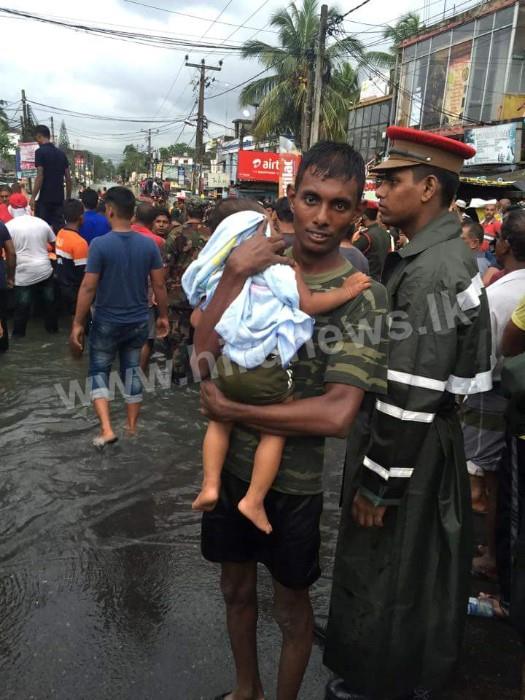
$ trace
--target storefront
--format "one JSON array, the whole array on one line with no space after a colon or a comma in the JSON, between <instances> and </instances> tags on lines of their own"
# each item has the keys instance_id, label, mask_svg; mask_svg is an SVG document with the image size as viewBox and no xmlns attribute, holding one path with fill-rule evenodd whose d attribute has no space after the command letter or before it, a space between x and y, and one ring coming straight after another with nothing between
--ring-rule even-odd
<instances>
[{"instance_id":1,"label":"storefront","mask_svg":"<svg viewBox=\"0 0 525 700\"><path fill-rule=\"evenodd\" d=\"M396 121L398 125L424 129L441 130L457 125L492 123L522 117L525 113L525 5L514 0L496 0L480 5L403 44Z\"/></svg>"}]
</instances>

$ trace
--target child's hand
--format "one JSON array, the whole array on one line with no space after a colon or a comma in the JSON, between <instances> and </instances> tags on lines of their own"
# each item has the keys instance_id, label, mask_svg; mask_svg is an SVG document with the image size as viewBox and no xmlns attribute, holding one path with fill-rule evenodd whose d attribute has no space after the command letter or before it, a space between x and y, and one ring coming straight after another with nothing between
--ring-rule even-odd
<instances>
[{"instance_id":1,"label":"child's hand","mask_svg":"<svg viewBox=\"0 0 525 700\"><path fill-rule=\"evenodd\" d=\"M343 286L349 293L349 298L352 299L358 296L363 291L371 286L371 278L368 276L360 272L354 274L344 280Z\"/></svg>"}]
</instances>

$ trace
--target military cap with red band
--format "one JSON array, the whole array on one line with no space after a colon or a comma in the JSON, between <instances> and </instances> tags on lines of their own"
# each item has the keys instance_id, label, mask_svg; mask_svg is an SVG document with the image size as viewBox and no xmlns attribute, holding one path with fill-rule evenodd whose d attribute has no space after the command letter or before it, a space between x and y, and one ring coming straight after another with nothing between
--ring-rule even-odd
<instances>
[{"instance_id":1,"label":"military cap with red band","mask_svg":"<svg viewBox=\"0 0 525 700\"><path fill-rule=\"evenodd\" d=\"M476 150L471 146L456 140L433 133L405 127L389 126L386 131L390 142L387 158L377 165L371 168L370 172L380 172L392 169L410 167L418 165L427 165L443 169L459 175L465 161L471 158L476 154Z\"/></svg>"}]
</instances>

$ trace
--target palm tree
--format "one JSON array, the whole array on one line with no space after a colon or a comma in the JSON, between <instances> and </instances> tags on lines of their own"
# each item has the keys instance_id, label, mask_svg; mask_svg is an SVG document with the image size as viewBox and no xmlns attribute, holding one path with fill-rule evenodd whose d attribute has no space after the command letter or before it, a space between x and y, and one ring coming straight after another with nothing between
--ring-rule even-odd
<instances>
[{"instance_id":1,"label":"palm tree","mask_svg":"<svg viewBox=\"0 0 525 700\"><path fill-rule=\"evenodd\" d=\"M258 59L266 69L273 70L273 74L255 80L244 88L240 96L241 106L259 105L252 132L257 139L281 133L292 133L305 150L308 145L308 112L306 108L311 96L309 89L313 84L313 70L315 59L315 48L319 31L319 17L317 0L304 0L301 8L294 2L288 8L275 12L269 24L278 32L278 46L273 46L258 40L247 41L242 48L242 57ZM323 97L321 103L321 133L324 138L342 139L346 133L348 109L356 97L357 85L357 75L348 61L349 57L360 60L363 55L363 45L353 37L346 37L327 45L323 70ZM329 12L328 21L336 19L340 12L333 8Z\"/></svg>"},{"instance_id":2,"label":"palm tree","mask_svg":"<svg viewBox=\"0 0 525 700\"><path fill-rule=\"evenodd\" d=\"M390 69L394 68L399 47L402 42L424 30L425 27L417 13L409 12L401 17L395 25L388 26L383 33L383 39L392 41L388 52L374 51L366 53L365 58L366 63L375 65L377 67Z\"/></svg>"}]
</instances>

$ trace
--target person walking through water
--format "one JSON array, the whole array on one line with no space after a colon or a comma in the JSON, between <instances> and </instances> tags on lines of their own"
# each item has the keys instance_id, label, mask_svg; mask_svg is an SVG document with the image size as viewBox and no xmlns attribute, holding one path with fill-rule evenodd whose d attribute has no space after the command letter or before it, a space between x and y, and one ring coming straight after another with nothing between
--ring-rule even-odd
<instances>
[{"instance_id":1,"label":"person walking through water","mask_svg":"<svg viewBox=\"0 0 525 700\"><path fill-rule=\"evenodd\" d=\"M221 586L225 601L228 629L236 670L235 688L217 698L259 700L265 697L259 673L257 645L257 562L263 563L272 575L275 617L283 635L275 696L280 700L297 700L312 648L314 623L309 588L319 577L320 518L322 510L324 448L326 436L346 436L366 392L386 391L386 292L381 285L372 281L370 288L330 313L316 316L312 342L300 349L294 366L295 386L294 401L264 406L238 402L225 397L213 382L204 381L200 388L203 413L213 420L235 423L222 473L219 500L214 510L203 514L201 544L204 558L222 564ZM321 141L305 154L297 175L295 191L290 194L294 215L295 243L287 255L300 265L306 283L312 291L325 292L339 287L356 271L339 253L339 244L358 214L365 178L364 159L347 144ZM226 310L242 291L248 278L283 260L278 254L285 244L257 234L242 243L229 256L215 293L202 313L195 330L193 363L205 378L210 373L209 358L219 356L221 349L216 327ZM248 489L260 433L271 433L287 437L278 475L264 502L273 531L269 536L255 527L237 508ZM363 326L376 332L359 333Z\"/></svg>"},{"instance_id":2,"label":"person walking through water","mask_svg":"<svg viewBox=\"0 0 525 700\"><path fill-rule=\"evenodd\" d=\"M91 305L95 299L94 319L89 338L89 379L92 402L100 422L100 433L93 441L94 447L101 448L117 440L110 418L110 374L112 365L118 353L120 364L120 377L127 406L127 430L129 434L135 434L142 400L142 385L139 372L140 353L148 335L148 277L151 281L158 305L157 335L164 338L168 332L167 301L163 265L158 248L155 242L131 230L131 220L134 214L135 200L133 193L125 187L113 187L106 192L106 211L113 231L93 240L90 246L85 276L79 290L75 316L70 337L70 345L74 354L80 354L84 348L85 323Z\"/></svg>"},{"instance_id":3,"label":"person walking through water","mask_svg":"<svg viewBox=\"0 0 525 700\"><path fill-rule=\"evenodd\" d=\"M373 169L378 177L379 210L386 225L399 226L410 241L404 248L388 256L382 278L392 302L387 396L380 396L358 420L348 440L340 524L324 660L326 665L343 679L331 682L327 694L328 699L392 700L427 697L446 682L459 657L467 608L472 549L470 492L462 434L454 396L490 390L490 322L487 298L474 259L460 237L460 221L447 210L456 192L464 160L473 156L476 150L457 141L412 129L389 127L390 149L388 158Z\"/></svg>"}]
</instances>

